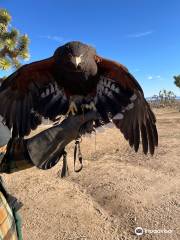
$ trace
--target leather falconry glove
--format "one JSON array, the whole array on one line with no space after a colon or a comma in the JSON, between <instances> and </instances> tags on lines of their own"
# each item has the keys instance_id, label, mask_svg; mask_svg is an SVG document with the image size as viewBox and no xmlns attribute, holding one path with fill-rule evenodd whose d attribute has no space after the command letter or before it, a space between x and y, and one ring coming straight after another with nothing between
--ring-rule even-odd
<instances>
[{"instance_id":1,"label":"leather falconry glove","mask_svg":"<svg viewBox=\"0 0 180 240\"><path fill-rule=\"evenodd\" d=\"M72 141L77 139L80 135L80 130L83 124L87 124L85 123L91 121L98 119L98 112L92 111L82 115L70 116L57 125L43 131L32 137L28 139L10 139L10 140L7 146L7 150L0 164L0 172L10 173L28 168L34 166L35 166L41 169L49 169L55 165L59 161L62 156L64 156L63 167L61 177L65 177L67 168L65 147Z\"/></svg>"}]
</instances>

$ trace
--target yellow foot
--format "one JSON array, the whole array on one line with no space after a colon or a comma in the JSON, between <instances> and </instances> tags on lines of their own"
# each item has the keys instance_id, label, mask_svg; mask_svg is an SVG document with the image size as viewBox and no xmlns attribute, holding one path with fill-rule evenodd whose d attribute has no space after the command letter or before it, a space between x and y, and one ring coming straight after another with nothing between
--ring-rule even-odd
<instances>
[{"instance_id":1,"label":"yellow foot","mask_svg":"<svg viewBox=\"0 0 180 240\"><path fill-rule=\"evenodd\" d=\"M96 107L94 103L95 102L90 102L90 104L87 104L81 106L83 107L81 108L86 109L84 108L96 111Z\"/></svg>"},{"instance_id":2,"label":"yellow foot","mask_svg":"<svg viewBox=\"0 0 180 240\"><path fill-rule=\"evenodd\" d=\"M76 105L74 101L73 100L70 104L69 108L66 114L67 117L70 113L73 115L75 115L78 110Z\"/></svg>"}]
</instances>

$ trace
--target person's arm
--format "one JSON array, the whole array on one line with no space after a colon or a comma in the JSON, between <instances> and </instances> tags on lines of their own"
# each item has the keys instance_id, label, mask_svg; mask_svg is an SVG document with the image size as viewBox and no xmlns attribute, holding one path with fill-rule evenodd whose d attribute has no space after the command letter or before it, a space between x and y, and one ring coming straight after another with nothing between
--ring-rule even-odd
<instances>
[{"instance_id":1,"label":"person's arm","mask_svg":"<svg viewBox=\"0 0 180 240\"><path fill-rule=\"evenodd\" d=\"M35 166L42 169L48 169L54 166L59 160L63 154L66 146L67 145L78 137L80 128L86 122L94 120L98 118L97 112L92 111L82 115L70 116L59 124L43 131L36 135L31 138L23 140L24 139L10 139L10 140L7 146L7 151L0 165L0 172L9 173L22 170L31 167Z\"/></svg>"}]
</instances>

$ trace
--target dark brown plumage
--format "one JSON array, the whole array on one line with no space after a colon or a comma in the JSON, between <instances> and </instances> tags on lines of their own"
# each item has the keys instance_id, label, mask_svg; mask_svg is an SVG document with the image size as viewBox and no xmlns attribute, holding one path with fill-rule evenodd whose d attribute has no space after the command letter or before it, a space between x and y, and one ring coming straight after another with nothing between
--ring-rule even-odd
<instances>
[{"instance_id":1,"label":"dark brown plumage","mask_svg":"<svg viewBox=\"0 0 180 240\"><path fill-rule=\"evenodd\" d=\"M11 75L5 80L0 88L0 113L3 117L6 124L9 128L13 128L16 135L22 137L29 134L31 129L35 129L41 122L41 116L47 117L53 119L60 115L69 114L74 111L78 114L92 109L98 111L100 115L99 120L96 120L94 126L97 127L112 121L122 132L126 140L128 140L131 147L138 151L139 147L140 139L142 139L143 151L146 155L148 151L153 155L155 147L158 145L158 136L155 123L156 121L155 117L144 97L143 90L135 79L124 66L116 62L98 56L95 49L85 44L78 42L70 42L58 48L52 57L44 60L25 65ZM68 111L69 107L71 111Z\"/></svg>"}]
</instances>

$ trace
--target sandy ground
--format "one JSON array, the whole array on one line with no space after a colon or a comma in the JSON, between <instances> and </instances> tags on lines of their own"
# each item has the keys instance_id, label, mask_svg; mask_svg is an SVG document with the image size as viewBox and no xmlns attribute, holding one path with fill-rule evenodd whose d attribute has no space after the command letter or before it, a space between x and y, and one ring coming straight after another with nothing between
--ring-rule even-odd
<instances>
[{"instance_id":1,"label":"sandy ground","mask_svg":"<svg viewBox=\"0 0 180 240\"><path fill-rule=\"evenodd\" d=\"M68 156L70 171L70 176L64 179L59 178L57 172L61 169L62 163L58 163L52 170L44 171L33 168L20 172L9 175L4 175L7 185L11 192L21 200L24 205L20 211L23 222L23 234L25 240L54 240L58 239L71 240L120 240L143 239L175 240L180 239L180 145L180 113L174 110L163 110L156 110L156 115L158 120L159 142L159 146L154 157L145 156L140 152L136 155L116 128L110 129L106 129L104 133L99 133L95 136L84 138L81 146L84 158L84 169L79 173L73 173L73 143L68 148ZM140 227L151 230L171 230L171 233L147 233L139 237L135 235L134 231L136 227Z\"/></svg>"}]
</instances>

